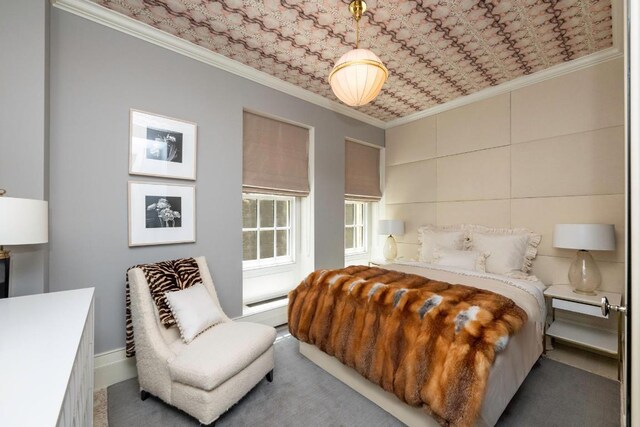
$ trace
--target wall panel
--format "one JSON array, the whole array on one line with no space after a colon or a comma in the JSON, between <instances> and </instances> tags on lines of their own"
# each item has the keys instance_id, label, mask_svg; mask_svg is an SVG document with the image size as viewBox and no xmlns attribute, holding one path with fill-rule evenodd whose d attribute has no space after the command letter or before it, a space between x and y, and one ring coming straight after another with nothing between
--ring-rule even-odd
<instances>
[{"instance_id":1,"label":"wall panel","mask_svg":"<svg viewBox=\"0 0 640 427\"><path fill-rule=\"evenodd\" d=\"M386 179L385 194L386 202L391 204L398 203L427 202L432 202L436 200L436 160L428 160L392 166L386 168Z\"/></svg>"},{"instance_id":2,"label":"wall panel","mask_svg":"<svg viewBox=\"0 0 640 427\"><path fill-rule=\"evenodd\" d=\"M511 149L512 161L512 197L530 197L601 194L616 194L624 192L624 126L618 126L562 136L542 140L514 145Z\"/></svg>"},{"instance_id":3,"label":"wall panel","mask_svg":"<svg viewBox=\"0 0 640 427\"><path fill-rule=\"evenodd\" d=\"M510 194L510 147L502 147L437 158L437 201L487 200L508 198Z\"/></svg>"},{"instance_id":4,"label":"wall panel","mask_svg":"<svg viewBox=\"0 0 640 427\"><path fill-rule=\"evenodd\" d=\"M536 84L519 89L511 93L512 119L511 117L512 144L615 126L624 125L624 84L623 59L616 59Z\"/></svg>"},{"instance_id":5,"label":"wall panel","mask_svg":"<svg viewBox=\"0 0 640 427\"><path fill-rule=\"evenodd\" d=\"M397 242L408 243L418 243L418 238L417 229L424 224L436 223L436 203L411 203L407 204L390 204L386 206L386 215L391 218L397 218L401 216L404 220L405 224L405 234L401 236L395 236Z\"/></svg>"},{"instance_id":6,"label":"wall panel","mask_svg":"<svg viewBox=\"0 0 640 427\"><path fill-rule=\"evenodd\" d=\"M622 59L608 62L436 115L436 157L426 162L415 162L401 173L387 162L387 199L387 203L386 217L406 220L406 235L400 237L399 251L402 256L414 258L418 250L416 230L421 225L432 222L434 208L436 225L474 223L498 227L525 227L542 234L538 257L534 264L534 272L547 283L566 283L569 265L576 251L553 249L553 228L556 223L615 223L618 243L616 251L592 253L601 267L604 289L622 291L624 276L624 156ZM409 159L420 154L410 130L428 126L414 124L397 133L391 128L386 135L394 135L394 155L396 159ZM437 196L435 203L407 203L420 199L425 194ZM432 178L433 162L437 164L437 176ZM433 116L422 120L433 123Z\"/></svg>"},{"instance_id":7,"label":"wall panel","mask_svg":"<svg viewBox=\"0 0 640 427\"><path fill-rule=\"evenodd\" d=\"M385 139L386 165L394 165L430 159L436 156L436 118L435 116L392 128L386 131Z\"/></svg>"},{"instance_id":8,"label":"wall panel","mask_svg":"<svg viewBox=\"0 0 640 427\"><path fill-rule=\"evenodd\" d=\"M437 116L437 156L443 156L468 152L482 149L510 145L510 125L509 120L510 98L508 93L441 113Z\"/></svg>"}]
</instances>

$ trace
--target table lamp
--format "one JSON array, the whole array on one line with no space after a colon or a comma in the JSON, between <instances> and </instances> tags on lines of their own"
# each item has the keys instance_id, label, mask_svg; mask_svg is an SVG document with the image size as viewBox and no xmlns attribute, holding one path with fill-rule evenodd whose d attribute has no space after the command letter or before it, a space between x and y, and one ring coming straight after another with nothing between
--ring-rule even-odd
<instances>
[{"instance_id":1,"label":"table lamp","mask_svg":"<svg viewBox=\"0 0 640 427\"><path fill-rule=\"evenodd\" d=\"M589 251L593 250L604 251L610 251L615 250L615 229L613 224L555 224L553 239L553 246L557 248L572 249L578 249L576 258L572 263L569 269L568 276L570 284L575 292L594 296L601 282L601 275L598 266Z\"/></svg>"},{"instance_id":2,"label":"table lamp","mask_svg":"<svg viewBox=\"0 0 640 427\"><path fill-rule=\"evenodd\" d=\"M388 235L383 250L383 254L386 260L389 261L396 259L397 255L397 246L394 235L404 235L404 222L400 220L379 220L378 225L378 235Z\"/></svg>"},{"instance_id":3,"label":"table lamp","mask_svg":"<svg viewBox=\"0 0 640 427\"><path fill-rule=\"evenodd\" d=\"M7 191L0 189L0 298L7 298L9 291L10 253L4 246L48 243L48 205L46 201L27 199L3 197Z\"/></svg>"}]
</instances>

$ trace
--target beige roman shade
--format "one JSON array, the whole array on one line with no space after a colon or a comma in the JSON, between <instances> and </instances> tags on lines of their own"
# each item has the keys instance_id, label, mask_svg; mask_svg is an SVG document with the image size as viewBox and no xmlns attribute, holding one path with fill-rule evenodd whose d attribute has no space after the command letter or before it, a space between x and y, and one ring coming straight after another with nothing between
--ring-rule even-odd
<instances>
[{"instance_id":1,"label":"beige roman shade","mask_svg":"<svg viewBox=\"0 0 640 427\"><path fill-rule=\"evenodd\" d=\"M309 129L290 124L244 111L243 119L243 192L279 194L298 196L306 196L309 192L308 163Z\"/></svg>"},{"instance_id":2,"label":"beige roman shade","mask_svg":"<svg viewBox=\"0 0 640 427\"><path fill-rule=\"evenodd\" d=\"M380 188L380 149L366 145L347 140L345 143L345 198L355 200L363 200L376 201L380 199L382 195Z\"/></svg>"}]
</instances>

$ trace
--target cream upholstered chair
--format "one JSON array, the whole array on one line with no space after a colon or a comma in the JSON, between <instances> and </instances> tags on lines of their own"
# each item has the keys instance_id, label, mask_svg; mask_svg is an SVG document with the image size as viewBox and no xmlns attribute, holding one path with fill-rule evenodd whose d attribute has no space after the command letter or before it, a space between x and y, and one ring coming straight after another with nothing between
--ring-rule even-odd
<instances>
[{"instance_id":1,"label":"cream upholstered chair","mask_svg":"<svg viewBox=\"0 0 640 427\"><path fill-rule=\"evenodd\" d=\"M203 424L212 424L223 413L237 402L266 376L268 382L273 380L274 356L273 345L276 333L274 328L254 323L231 321L225 314L223 322L205 331L189 344L183 342L176 326L166 329L161 323L144 274L140 267L128 271L131 299L130 303L136 353L136 360L141 397L144 401L151 394L197 418ZM200 256L197 261L202 280L214 303L221 309L205 258Z\"/></svg>"}]
</instances>

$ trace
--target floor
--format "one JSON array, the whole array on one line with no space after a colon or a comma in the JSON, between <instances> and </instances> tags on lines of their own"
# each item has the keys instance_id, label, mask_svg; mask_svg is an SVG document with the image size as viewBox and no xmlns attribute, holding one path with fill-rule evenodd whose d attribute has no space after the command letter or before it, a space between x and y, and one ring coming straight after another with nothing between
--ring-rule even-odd
<instances>
[{"instance_id":1,"label":"floor","mask_svg":"<svg viewBox=\"0 0 640 427\"><path fill-rule=\"evenodd\" d=\"M557 342L552 345L549 343L546 358L569 365L600 376L617 381L617 362L615 359L597 354L572 346ZM95 392L96 399L94 403L96 406L96 412L94 418L94 425L102 427L108 426L106 410L107 402L107 397L106 388ZM276 341L280 341L289 336L288 330L286 325L277 328L277 336ZM509 425L505 420L501 420L503 425Z\"/></svg>"},{"instance_id":2,"label":"floor","mask_svg":"<svg viewBox=\"0 0 640 427\"><path fill-rule=\"evenodd\" d=\"M401 425L397 420L344 384L315 365L299 353L297 341L287 337L286 331L279 331L275 346L276 356L275 378L271 384L264 379L238 403L221 416L217 423L219 427L253 426L270 427L313 427L336 426L363 427L395 427ZM497 423L497 427L617 427L620 407L618 382L545 358L537 363L510 403ZM134 378L108 387L109 427L155 427L159 426L190 427L198 425L193 418L153 397L140 401L138 380Z\"/></svg>"}]
</instances>

